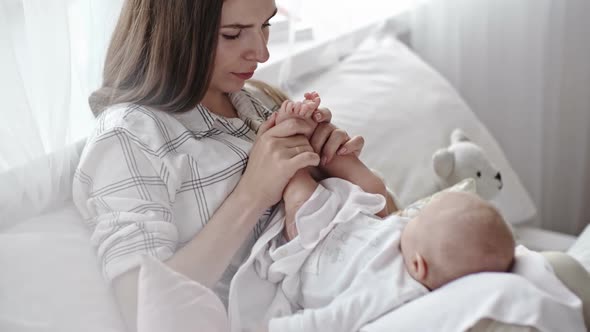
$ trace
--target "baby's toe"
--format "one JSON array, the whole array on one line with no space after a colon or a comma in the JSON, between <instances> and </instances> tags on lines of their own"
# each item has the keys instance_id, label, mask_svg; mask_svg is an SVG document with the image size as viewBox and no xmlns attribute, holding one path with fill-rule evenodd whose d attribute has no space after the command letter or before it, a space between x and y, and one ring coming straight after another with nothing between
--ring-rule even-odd
<instances>
[{"instance_id":1,"label":"baby's toe","mask_svg":"<svg viewBox=\"0 0 590 332\"><path fill-rule=\"evenodd\" d=\"M287 113L289 112L290 104L291 102L287 100L283 102L279 110L277 111L280 113Z\"/></svg>"},{"instance_id":2,"label":"baby's toe","mask_svg":"<svg viewBox=\"0 0 590 332\"><path fill-rule=\"evenodd\" d=\"M295 104L294 102L293 112L295 115L299 115L302 109L302 103L300 102L296 102Z\"/></svg>"},{"instance_id":3,"label":"baby's toe","mask_svg":"<svg viewBox=\"0 0 590 332\"><path fill-rule=\"evenodd\" d=\"M319 107L320 103L321 103L321 99L317 93L316 94L316 95L312 100L316 108Z\"/></svg>"},{"instance_id":4,"label":"baby's toe","mask_svg":"<svg viewBox=\"0 0 590 332\"><path fill-rule=\"evenodd\" d=\"M288 105L287 111L289 114L290 116L293 113L296 106L296 103L292 101L290 101Z\"/></svg>"}]
</instances>

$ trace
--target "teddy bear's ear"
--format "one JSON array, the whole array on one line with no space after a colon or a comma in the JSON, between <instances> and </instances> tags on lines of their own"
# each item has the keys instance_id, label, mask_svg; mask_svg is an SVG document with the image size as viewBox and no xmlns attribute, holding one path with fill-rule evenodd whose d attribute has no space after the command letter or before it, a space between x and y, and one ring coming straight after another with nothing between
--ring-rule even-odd
<instances>
[{"instance_id":1,"label":"teddy bear's ear","mask_svg":"<svg viewBox=\"0 0 590 332\"><path fill-rule=\"evenodd\" d=\"M447 149L438 149L433 156L433 167L436 174L441 178L446 179L452 174L454 167L455 161L454 154Z\"/></svg>"},{"instance_id":2,"label":"teddy bear's ear","mask_svg":"<svg viewBox=\"0 0 590 332\"><path fill-rule=\"evenodd\" d=\"M451 135L451 144L454 144L458 142L469 142L470 140L461 129L454 129Z\"/></svg>"}]
</instances>

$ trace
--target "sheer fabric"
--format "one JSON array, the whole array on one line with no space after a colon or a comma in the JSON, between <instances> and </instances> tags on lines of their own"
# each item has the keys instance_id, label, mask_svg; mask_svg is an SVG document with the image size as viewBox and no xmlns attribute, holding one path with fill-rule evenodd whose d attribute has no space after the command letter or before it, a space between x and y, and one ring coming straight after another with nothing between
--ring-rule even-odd
<instances>
[{"instance_id":1,"label":"sheer fabric","mask_svg":"<svg viewBox=\"0 0 590 332\"><path fill-rule=\"evenodd\" d=\"M1 0L0 5L0 98L2 104L0 115L2 122L0 129L0 204L1 226L38 213L63 201L70 195L72 174L77 162L77 156L85 137L94 126L94 119L89 109L87 99L88 95L100 85L102 66L109 39L120 9L121 0Z\"/></svg>"}]
</instances>

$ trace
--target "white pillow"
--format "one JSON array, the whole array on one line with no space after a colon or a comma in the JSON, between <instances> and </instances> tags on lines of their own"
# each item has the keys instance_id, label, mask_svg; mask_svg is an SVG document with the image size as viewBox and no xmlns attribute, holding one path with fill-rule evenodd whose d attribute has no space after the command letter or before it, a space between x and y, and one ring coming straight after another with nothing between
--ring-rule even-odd
<instances>
[{"instance_id":1,"label":"white pillow","mask_svg":"<svg viewBox=\"0 0 590 332\"><path fill-rule=\"evenodd\" d=\"M551 272L552 268L541 254L531 251L520 245L516 250L512 273L499 273L487 272L468 275L451 282L384 315L362 328L363 332L407 331L430 331L445 332L466 331L479 322L482 317L509 324L508 331L585 331L581 300L574 294ZM486 331L499 331L495 329Z\"/></svg>"},{"instance_id":2,"label":"white pillow","mask_svg":"<svg viewBox=\"0 0 590 332\"><path fill-rule=\"evenodd\" d=\"M71 203L63 208L23 221L0 233L0 265L2 269L0 276L0 331L21 332L35 331L52 332L124 332L125 328L112 291L102 276L88 230L76 208ZM184 331L200 331L223 332L229 331L226 311L220 300L208 289L173 271L156 259L145 257L139 277L138 332Z\"/></svg>"},{"instance_id":3,"label":"white pillow","mask_svg":"<svg viewBox=\"0 0 590 332\"><path fill-rule=\"evenodd\" d=\"M575 243L568 249L567 253L578 260L590 273L590 224L585 229L579 236Z\"/></svg>"},{"instance_id":4,"label":"white pillow","mask_svg":"<svg viewBox=\"0 0 590 332\"><path fill-rule=\"evenodd\" d=\"M370 167L376 169L383 174L389 187L397 194L401 208L439 190L436 176L432 168L431 155L439 148L448 146L452 129L462 128L470 138L487 152L492 162L499 167L505 186L494 202L507 220L512 223L529 222L536 214L536 208L496 141L447 81L394 37L378 37L368 39L355 53L326 71L302 78L290 84L293 88L291 98L300 99L305 91L316 91L320 93L323 105L333 112L333 123L346 130L352 135L363 135L366 142L361 158Z\"/></svg>"},{"instance_id":5,"label":"white pillow","mask_svg":"<svg viewBox=\"0 0 590 332\"><path fill-rule=\"evenodd\" d=\"M208 288L174 271L161 262L149 256L144 256L141 267L138 290L138 332L161 332L165 331L184 332L196 332L200 331L215 332L229 332L229 323L225 308L217 296Z\"/></svg>"},{"instance_id":6,"label":"white pillow","mask_svg":"<svg viewBox=\"0 0 590 332\"><path fill-rule=\"evenodd\" d=\"M30 218L41 215L61 208L69 203L72 197L72 180L79 161L79 157L86 141L80 140L63 149L30 161L26 164L0 173L0 222L0 232Z\"/></svg>"},{"instance_id":7,"label":"white pillow","mask_svg":"<svg viewBox=\"0 0 590 332\"><path fill-rule=\"evenodd\" d=\"M3 269L0 273L0 331L21 332L29 331L76 332L124 332L124 326L111 291L101 274L94 249L91 244L88 233L84 231L81 218L73 204L63 209L19 223L18 227L0 234L0 265Z\"/></svg>"}]
</instances>

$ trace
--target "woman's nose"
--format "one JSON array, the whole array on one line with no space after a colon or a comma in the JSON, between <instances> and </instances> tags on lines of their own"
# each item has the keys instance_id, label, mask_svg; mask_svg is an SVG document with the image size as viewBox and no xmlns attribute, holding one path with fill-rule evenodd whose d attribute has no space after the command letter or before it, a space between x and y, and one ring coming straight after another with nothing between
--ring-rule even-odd
<instances>
[{"instance_id":1,"label":"woman's nose","mask_svg":"<svg viewBox=\"0 0 590 332\"><path fill-rule=\"evenodd\" d=\"M269 58L269 53L267 45L267 38L266 34L261 30L255 37L250 46L246 57L248 60L257 61L258 63L262 63L266 62Z\"/></svg>"}]
</instances>

